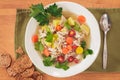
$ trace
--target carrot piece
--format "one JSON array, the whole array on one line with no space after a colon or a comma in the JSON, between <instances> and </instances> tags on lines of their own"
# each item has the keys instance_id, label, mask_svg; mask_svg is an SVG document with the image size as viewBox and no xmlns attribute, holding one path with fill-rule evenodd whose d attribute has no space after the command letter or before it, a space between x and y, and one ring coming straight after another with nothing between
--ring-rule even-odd
<instances>
[{"instance_id":1,"label":"carrot piece","mask_svg":"<svg viewBox=\"0 0 120 80\"><path fill-rule=\"evenodd\" d=\"M56 31L59 31L63 28L59 25L56 26Z\"/></svg>"},{"instance_id":2,"label":"carrot piece","mask_svg":"<svg viewBox=\"0 0 120 80\"><path fill-rule=\"evenodd\" d=\"M82 24L86 22L86 18L82 15L80 15L79 17L78 15L78 20L80 24Z\"/></svg>"},{"instance_id":3,"label":"carrot piece","mask_svg":"<svg viewBox=\"0 0 120 80\"><path fill-rule=\"evenodd\" d=\"M70 51L66 48L62 48L62 53L64 54L66 54Z\"/></svg>"},{"instance_id":4,"label":"carrot piece","mask_svg":"<svg viewBox=\"0 0 120 80\"><path fill-rule=\"evenodd\" d=\"M33 43L38 42L38 35L33 35L32 37L32 41Z\"/></svg>"},{"instance_id":5,"label":"carrot piece","mask_svg":"<svg viewBox=\"0 0 120 80\"><path fill-rule=\"evenodd\" d=\"M45 48L43 52L43 53L45 56L49 56L50 54L49 50L46 48Z\"/></svg>"},{"instance_id":6,"label":"carrot piece","mask_svg":"<svg viewBox=\"0 0 120 80\"><path fill-rule=\"evenodd\" d=\"M68 44L72 44L73 42L73 38L72 37L68 37L67 36L66 41Z\"/></svg>"},{"instance_id":7,"label":"carrot piece","mask_svg":"<svg viewBox=\"0 0 120 80\"><path fill-rule=\"evenodd\" d=\"M71 45L67 45L67 47L66 48L70 51L72 51L72 46Z\"/></svg>"}]
</instances>

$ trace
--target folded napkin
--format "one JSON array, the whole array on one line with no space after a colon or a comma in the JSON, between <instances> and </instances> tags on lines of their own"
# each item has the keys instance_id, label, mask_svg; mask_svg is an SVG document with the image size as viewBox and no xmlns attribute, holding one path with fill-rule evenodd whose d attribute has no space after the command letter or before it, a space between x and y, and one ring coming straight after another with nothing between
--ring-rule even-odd
<instances>
[{"instance_id":1,"label":"folded napkin","mask_svg":"<svg viewBox=\"0 0 120 80\"><path fill-rule=\"evenodd\" d=\"M103 33L101 30L101 48L98 56L96 60L90 67L90 68L87 69L86 72L120 72L120 45L119 40L120 42L120 35L119 37L120 31L120 10L119 8L117 9L89 9L93 14L98 21L99 23L100 17L101 17L103 13L107 12L109 14L112 24L111 30L109 31L107 36L108 50L108 62L107 69L105 70L103 70L102 65L102 59L103 43ZM15 50L20 46L22 46L25 51L24 42L25 34L26 26L30 18L29 13L30 15L30 11L26 9L18 9L17 11L16 18L15 33ZM18 55L17 56L18 58Z\"/></svg>"}]
</instances>

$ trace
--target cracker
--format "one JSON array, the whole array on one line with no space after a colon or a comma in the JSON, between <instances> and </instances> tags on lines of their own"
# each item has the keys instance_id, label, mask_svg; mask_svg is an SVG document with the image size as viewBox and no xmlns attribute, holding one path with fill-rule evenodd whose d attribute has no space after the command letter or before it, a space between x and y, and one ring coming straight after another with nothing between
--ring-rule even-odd
<instances>
[{"instance_id":1,"label":"cracker","mask_svg":"<svg viewBox=\"0 0 120 80\"><path fill-rule=\"evenodd\" d=\"M12 61L12 59L10 55L5 53L0 53L0 67L4 67L5 68L9 67Z\"/></svg>"},{"instance_id":2,"label":"cracker","mask_svg":"<svg viewBox=\"0 0 120 80\"><path fill-rule=\"evenodd\" d=\"M20 73L24 71L26 69L31 67L32 65L32 63L27 55L25 55L27 54L23 55L14 62L13 66L12 66L14 70L18 73Z\"/></svg>"},{"instance_id":3,"label":"cracker","mask_svg":"<svg viewBox=\"0 0 120 80\"><path fill-rule=\"evenodd\" d=\"M8 67L10 68L7 68L7 73L11 76L16 76L17 74L12 67Z\"/></svg>"},{"instance_id":4,"label":"cracker","mask_svg":"<svg viewBox=\"0 0 120 80\"><path fill-rule=\"evenodd\" d=\"M23 80L23 77L21 75L17 75L15 78L15 80Z\"/></svg>"},{"instance_id":5,"label":"cracker","mask_svg":"<svg viewBox=\"0 0 120 80\"><path fill-rule=\"evenodd\" d=\"M26 69L31 67L32 65L32 63L27 55L23 55L15 61L10 67L10 69L8 69L8 74L11 76L15 76L15 75L20 73L26 70Z\"/></svg>"},{"instance_id":6,"label":"cracker","mask_svg":"<svg viewBox=\"0 0 120 80\"><path fill-rule=\"evenodd\" d=\"M21 61L20 62L23 68L30 68L32 65L32 63L29 57L27 57L29 56L25 54L25 56L24 54L21 58Z\"/></svg>"},{"instance_id":7,"label":"cracker","mask_svg":"<svg viewBox=\"0 0 120 80\"><path fill-rule=\"evenodd\" d=\"M37 76L36 80L43 80L43 79L42 75L38 76Z\"/></svg>"},{"instance_id":8,"label":"cracker","mask_svg":"<svg viewBox=\"0 0 120 80\"><path fill-rule=\"evenodd\" d=\"M34 67L32 66L31 68L27 69L19 75L21 75L21 76L25 78L25 77L29 77L33 75L34 71Z\"/></svg>"},{"instance_id":9,"label":"cracker","mask_svg":"<svg viewBox=\"0 0 120 80\"><path fill-rule=\"evenodd\" d=\"M10 55L9 54L1 53L0 56L0 67L5 67L7 71L8 74L13 77L17 80L42 80L43 78L42 74L40 72L36 71L35 72L35 68L32 63L30 59L27 54L24 54L24 52L20 46L16 51L17 53L21 55L20 57L13 62L13 64L10 63L12 63L12 59Z\"/></svg>"},{"instance_id":10,"label":"cracker","mask_svg":"<svg viewBox=\"0 0 120 80\"><path fill-rule=\"evenodd\" d=\"M21 80L35 80L32 78L24 78Z\"/></svg>"},{"instance_id":11,"label":"cracker","mask_svg":"<svg viewBox=\"0 0 120 80\"><path fill-rule=\"evenodd\" d=\"M37 71L34 71L33 75L32 76L35 80L37 77L41 75L41 73Z\"/></svg>"},{"instance_id":12,"label":"cracker","mask_svg":"<svg viewBox=\"0 0 120 80\"><path fill-rule=\"evenodd\" d=\"M36 80L42 80L42 76L44 76L38 71L34 71L33 75L31 76Z\"/></svg>"},{"instance_id":13,"label":"cracker","mask_svg":"<svg viewBox=\"0 0 120 80\"><path fill-rule=\"evenodd\" d=\"M20 75L17 75L15 78L15 80L35 80L32 78L24 78Z\"/></svg>"},{"instance_id":14,"label":"cracker","mask_svg":"<svg viewBox=\"0 0 120 80\"><path fill-rule=\"evenodd\" d=\"M20 73L24 71L25 71L25 67L24 69L20 63L14 63L12 66L12 67L16 73Z\"/></svg>"},{"instance_id":15,"label":"cracker","mask_svg":"<svg viewBox=\"0 0 120 80\"><path fill-rule=\"evenodd\" d=\"M20 54L21 55L25 54L24 53L23 49L21 49L23 48L19 46L17 50L16 48L16 53Z\"/></svg>"}]
</instances>

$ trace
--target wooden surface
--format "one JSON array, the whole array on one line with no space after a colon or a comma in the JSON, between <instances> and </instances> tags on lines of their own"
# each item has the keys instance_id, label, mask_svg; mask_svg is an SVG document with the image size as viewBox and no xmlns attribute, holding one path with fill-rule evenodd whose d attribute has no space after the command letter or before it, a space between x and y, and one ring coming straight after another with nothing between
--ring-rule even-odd
<instances>
[{"instance_id":1,"label":"wooden surface","mask_svg":"<svg viewBox=\"0 0 120 80\"><path fill-rule=\"evenodd\" d=\"M49 0L51 1L47 0L0 0L0 53L1 51L5 51L10 54L11 54L12 57L14 61L15 57L14 50L14 31L16 15L16 9L19 8L28 8L31 4L40 3L42 2L45 5L50 4L48 3L59 1L57 0ZM45 79L43 80L120 80L120 73L97 73L93 72L91 73L83 73L76 75L72 77L66 78L57 78L46 75L45 74ZM102 8L106 7L104 8L120 8L120 0L68 0L71 1L76 2L86 7ZM14 78L10 77L7 73L5 69L1 68L0 69L0 80L15 80Z\"/></svg>"}]
</instances>

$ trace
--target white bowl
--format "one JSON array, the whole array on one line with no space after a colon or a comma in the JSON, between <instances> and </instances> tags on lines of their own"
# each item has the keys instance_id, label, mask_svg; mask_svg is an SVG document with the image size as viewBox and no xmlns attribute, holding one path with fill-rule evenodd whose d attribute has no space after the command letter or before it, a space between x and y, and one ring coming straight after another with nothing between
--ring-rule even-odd
<instances>
[{"instance_id":1,"label":"white bowl","mask_svg":"<svg viewBox=\"0 0 120 80\"><path fill-rule=\"evenodd\" d=\"M98 55L100 47L101 38L100 37L100 33L99 26L97 21L91 12L87 9L79 4L71 2L56 2L56 3L58 6L63 8L63 10L66 10L74 13L78 15L84 15L86 18L88 26L89 24L90 30L90 37L91 35L90 44L90 49L92 49L94 53L91 55L89 55L80 63L70 67L67 71L61 70L63 69L58 69L54 67L53 66L49 67L44 66L43 61L42 63L42 58L40 56L34 48L34 45L31 40L32 35L35 33L36 28L38 24L34 18L31 18L27 25L25 36L25 47L28 55L32 61L35 66L40 70L45 73L51 76L58 77L67 77L72 76L76 74L80 73L84 71L92 65L92 64L95 60ZM50 4L46 6L52 5Z\"/></svg>"}]
</instances>

